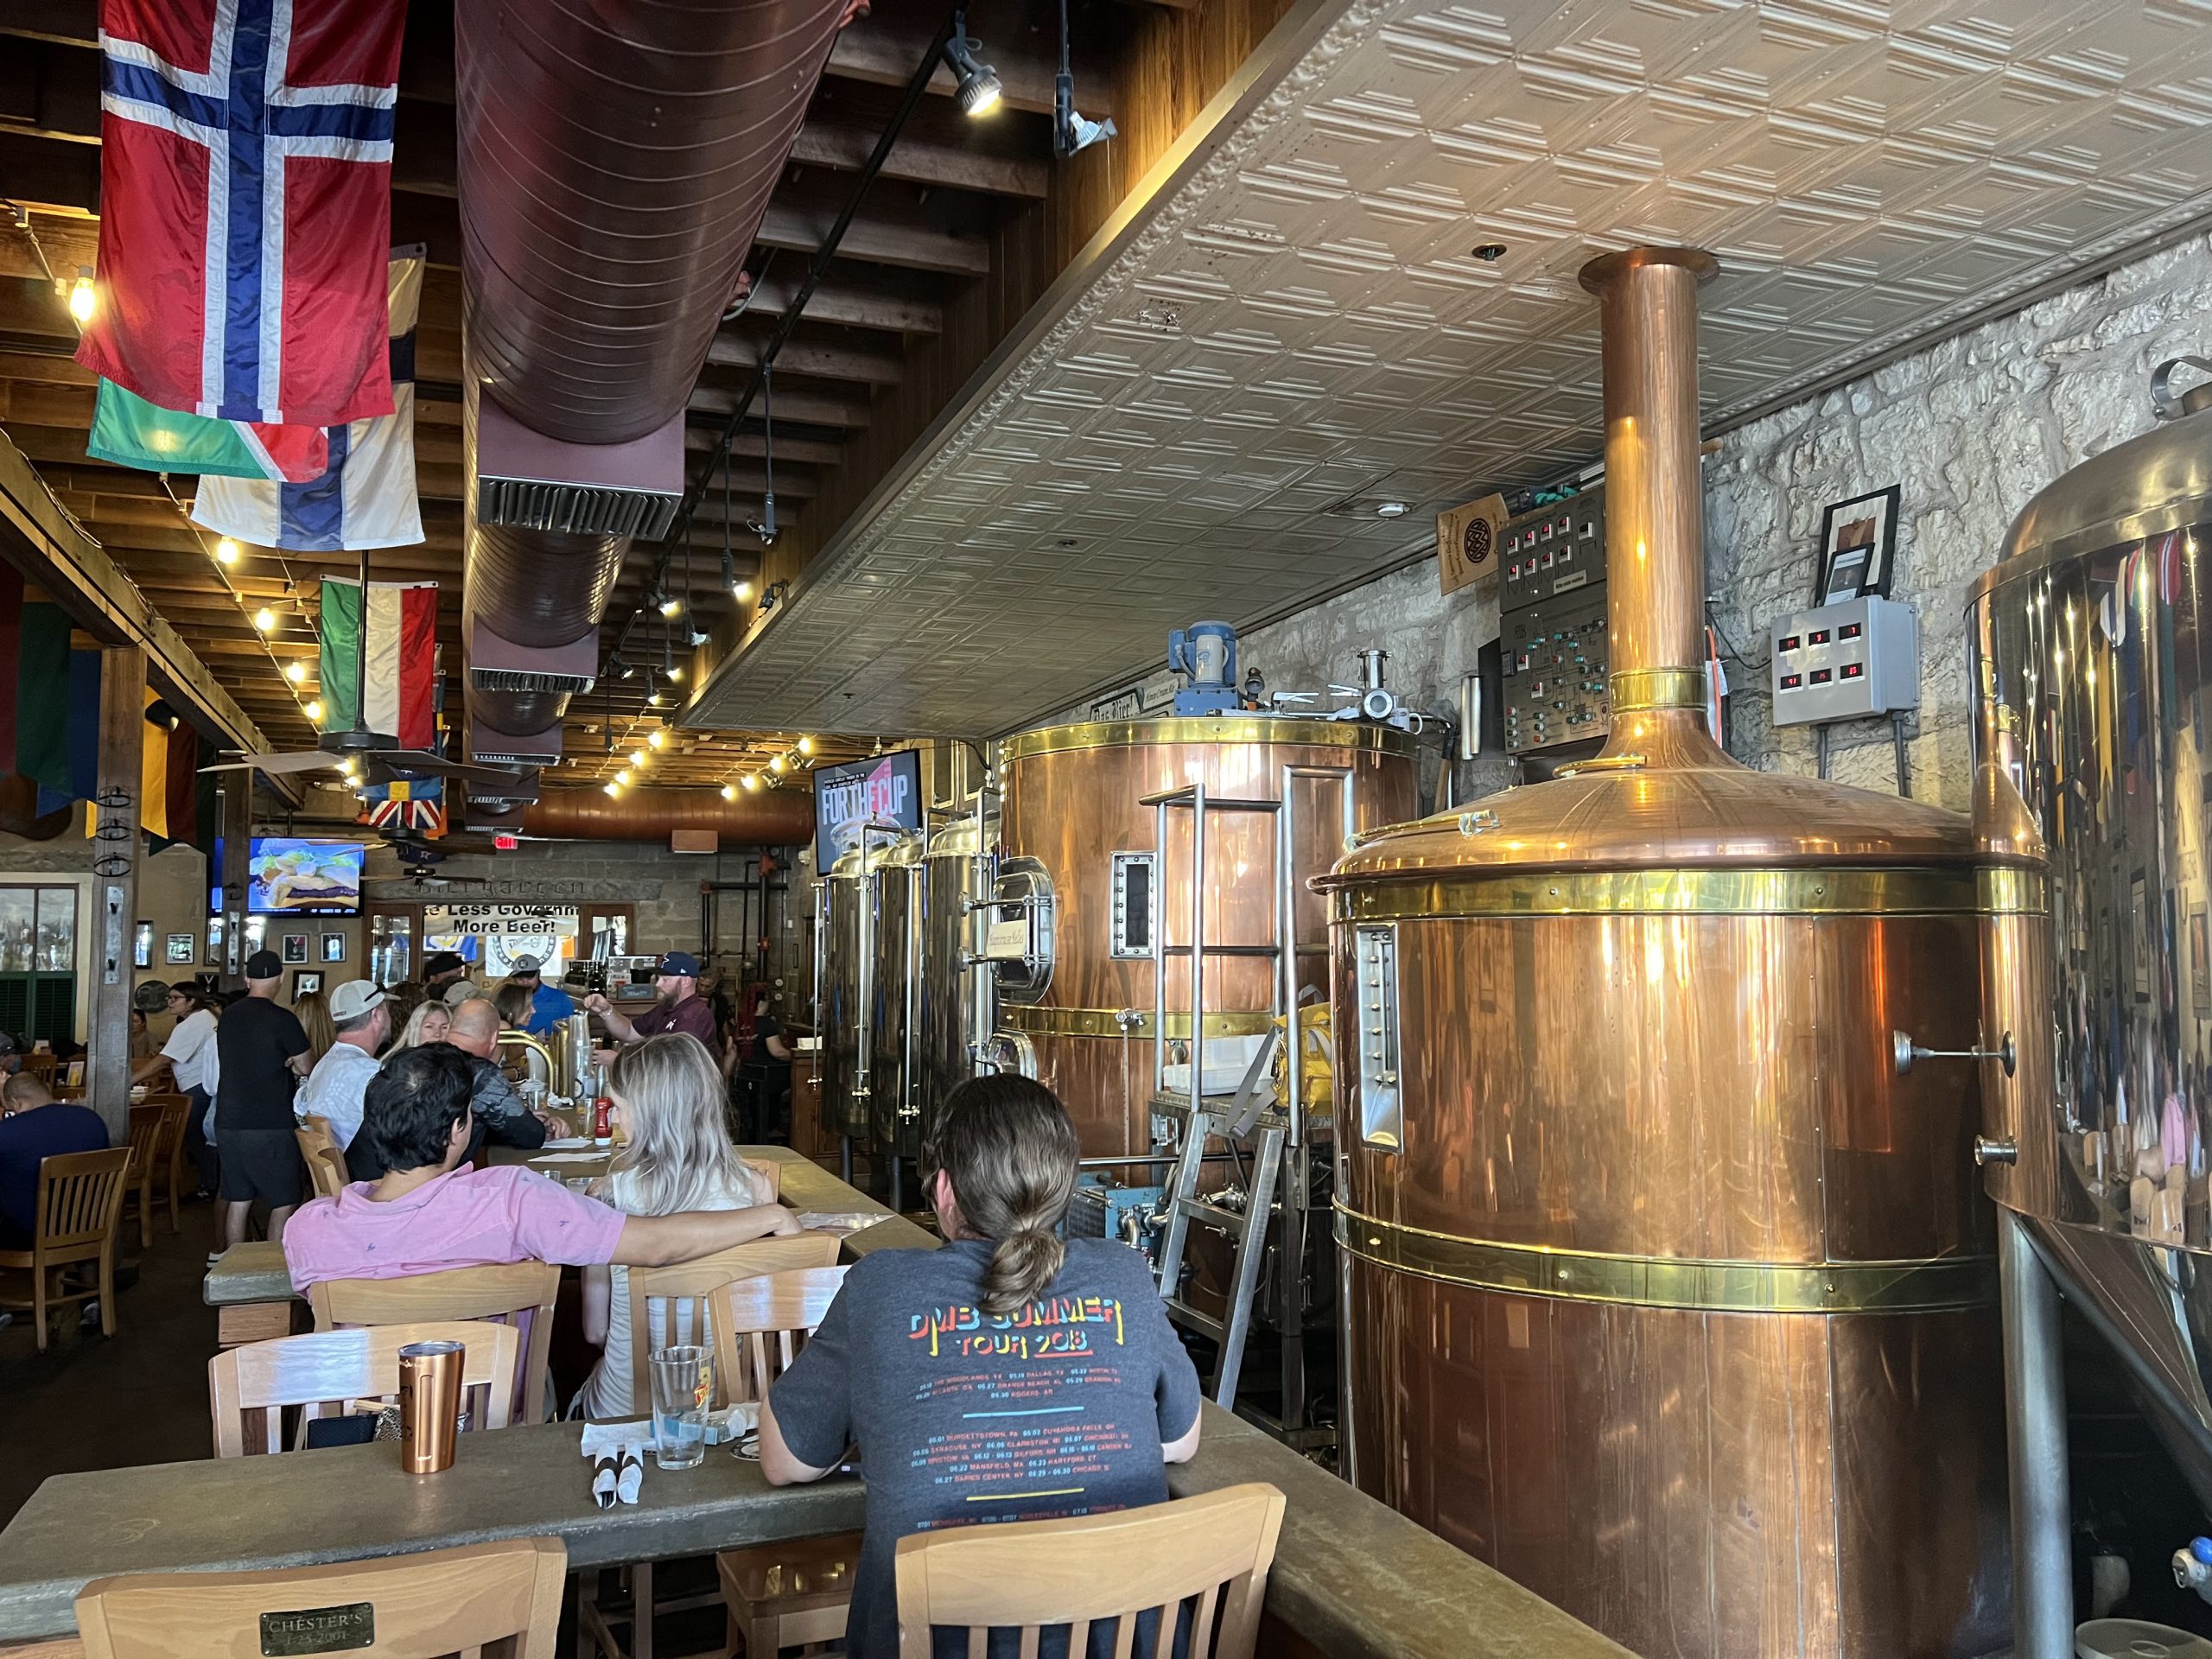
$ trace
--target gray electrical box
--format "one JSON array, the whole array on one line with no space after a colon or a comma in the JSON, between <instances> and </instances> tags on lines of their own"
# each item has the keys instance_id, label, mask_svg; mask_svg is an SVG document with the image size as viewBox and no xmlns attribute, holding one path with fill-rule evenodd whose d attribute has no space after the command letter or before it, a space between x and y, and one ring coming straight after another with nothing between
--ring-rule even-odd
<instances>
[{"instance_id":1,"label":"gray electrical box","mask_svg":"<svg viewBox=\"0 0 2212 1659\"><path fill-rule=\"evenodd\" d=\"M1919 687L1916 618L1908 604L1869 595L1803 611L1773 623L1770 638L1773 724L1777 727L1830 722L1889 713L1916 706Z\"/></svg>"}]
</instances>

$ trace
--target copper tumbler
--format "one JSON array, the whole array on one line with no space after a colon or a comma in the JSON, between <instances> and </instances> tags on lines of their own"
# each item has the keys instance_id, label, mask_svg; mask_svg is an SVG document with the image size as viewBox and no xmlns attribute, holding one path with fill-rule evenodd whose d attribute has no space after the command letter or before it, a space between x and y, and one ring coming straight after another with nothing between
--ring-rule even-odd
<instances>
[{"instance_id":1,"label":"copper tumbler","mask_svg":"<svg viewBox=\"0 0 2212 1659\"><path fill-rule=\"evenodd\" d=\"M401 1421L400 1441L403 1468L410 1474L434 1474L453 1465L463 1387L465 1349L461 1342L432 1341L403 1346L398 1352Z\"/></svg>"}]
</instances>

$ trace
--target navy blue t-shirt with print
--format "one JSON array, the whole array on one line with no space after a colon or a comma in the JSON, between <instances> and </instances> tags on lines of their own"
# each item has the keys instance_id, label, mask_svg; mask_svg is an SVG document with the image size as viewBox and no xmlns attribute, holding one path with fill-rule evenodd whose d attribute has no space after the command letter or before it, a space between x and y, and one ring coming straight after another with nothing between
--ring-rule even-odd
<instances>
[{"instance_id":1,"label":"navy blue t-shirt with print","mask_svg":"<svg viewBox=\"0 0 2212 1659\"><path fill-rule=\"evenodd\" d=\"M857 1441L867 1491L866 1534L849 1619L847 1650L852 1659L895 1659L899 1647L893 1557L899 1537L942 1527L1085 1516L1166 1501L1161 1447L1190 1432L1201 1402L1196 1370L1167 1319L1145 1257L1116 1240L1073 1239L1062 1270L1042 1296L1009 1319L985 1314L978 1304L990 1243L963 1240L936 1250L879 1251L854 1264L818 1332L772 1389L772 1407L786 1446L802 1462L826 1468Z\"/></svg>"}]
</instances>

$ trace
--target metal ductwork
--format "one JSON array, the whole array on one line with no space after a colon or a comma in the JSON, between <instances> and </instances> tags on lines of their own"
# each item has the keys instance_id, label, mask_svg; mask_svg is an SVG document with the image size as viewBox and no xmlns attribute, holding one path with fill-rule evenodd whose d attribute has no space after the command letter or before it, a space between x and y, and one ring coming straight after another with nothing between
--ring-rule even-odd
<instances>
[{"instance_id":1,"label":"metal ductwork","mask_svg":"<svg viewBox=\"0 0 2212 1659\"><path fill-rule=\"evenodd\" d=\"M784 788L743 793L732 802L713 789L645 786L613 798L598 789L548 789L522 815L524 832L538 836L594 840L664 841L676 830L712 830L730 843L771 846L802 845L810 841L815 832L814 801L810 792Z\"/></svg>"},{"instance_id":2,"label":"metal ductwork","mask_svg":"<svg viewBox=\"0 0 2212 1659\"><path fill-rule=\"evenodd\" d=\"M683 489L683 414L850 0L663 0L652 6L608 6L588 0L462 0L456 11L458 168L463 238L467 565L464 607L472 640L494 639L527 652L588 648L631 536L663 534ZM528 670L504 652L480 683L471 645L470 723L499 753L499 735L556 731L576 676L566 664L547 669L550 683L514 681Z\"/></svg>"}]
</instances>

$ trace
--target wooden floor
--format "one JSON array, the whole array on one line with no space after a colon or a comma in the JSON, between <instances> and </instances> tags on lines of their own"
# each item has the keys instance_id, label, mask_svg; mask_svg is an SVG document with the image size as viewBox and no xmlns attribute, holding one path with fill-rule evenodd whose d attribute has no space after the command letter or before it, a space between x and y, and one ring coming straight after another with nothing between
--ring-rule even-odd
<instances>
[{"instance_id":1,"label":"wooden floor","mask_svg":"<svg viewBox=\"0 0 2212 1659\"><path fill-rule=\"evenodd\" d=\"M27 1313L0 1333L0 1524L10 1519L41 1482L54 1473L211 1457L207 1364L216 1351L215 1313L200 1300L205 1259L217 1224L218 1206L200 1203L183 1207L181 1236L168 1233L165 1215L157 1215L151 1251L137 1257L136 1223L127 1225L124 1262L137 1268L137 1282L118 1293L118 1335L104 1339L95 1326L80 1332L73 1313L63 1317L60 1338L40 1355Z\"/></svg>"}]
</instances>

